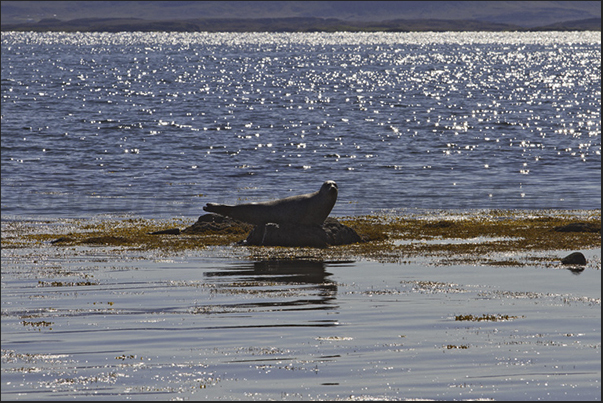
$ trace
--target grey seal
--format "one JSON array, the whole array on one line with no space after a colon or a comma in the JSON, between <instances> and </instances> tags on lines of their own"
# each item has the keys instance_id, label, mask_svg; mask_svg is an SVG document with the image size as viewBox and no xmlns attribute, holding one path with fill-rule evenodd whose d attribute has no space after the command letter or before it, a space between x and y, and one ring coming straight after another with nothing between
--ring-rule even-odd
<instances>
[{"instance_id":1,"label":"grey seal","mask_svg":"<svg viewBox=\"0 0 603 403\"><path fill-rule=\"evenodd\" d=\"M338 188L335 182L330 180L323 183L319 191L270 201L249 203L236 205L229 205L210 203L203 207L204 211L215 213L252 224L259 225L270 223L293 225L319 226L323 224L336 202L338 193Z\"/></svg>"}]
</instances>

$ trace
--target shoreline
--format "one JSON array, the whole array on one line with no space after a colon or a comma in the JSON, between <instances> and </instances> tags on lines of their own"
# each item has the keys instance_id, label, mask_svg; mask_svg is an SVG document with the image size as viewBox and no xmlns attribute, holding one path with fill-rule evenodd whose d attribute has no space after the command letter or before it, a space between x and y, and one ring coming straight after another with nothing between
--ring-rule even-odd
<instances>
[{"instance_id":1,"label":"shoreline","mask_svg":"<svg viewBox=\"0 0 603 403\"><path fill-rule=\"evenodd\" d=\"M414 214L386 213L347 217L334 217L342 223L354 229L365 241L348 245L330 246L326 248L246 246L236 244L245 239L249 231L248 226L207 229L199 233L150 235L151 232L190 227L196 220L189 218L155 219L124 217L120 218L110 217L75 219L22 220L2 218L2 249L37 249L43 254L43 249L71 250L76 249L110 249L113 253L144 252L154 256L161 256L197 253L210 256L216 253L235 259L258 260L289 260L293 259L321 261L346 260L365 260L386 263L402 263L425 259L439 265L462 264L508 265L516 266L560 264L560 259L574 251L596 249L601 246L601 210L503 210L447 211L420 211ZM574 223L585 223L581 230L562 232L556 229Z\"/></svg>"},{"instance_id":2,"label":"shoreline","mask_svg":"<svg viewBox=\"0 0 603 403\"><path fill-rule=\"evenodd\" d=\"M54 18L46 18L36 22L6 23L2 25L2 31L67 32L207 32L211 33L224 32L293 32L302 33L325 32L430 32L476 32L480 31L499 32L581 31L601 31L601 18L592 18L567 21L535 27L524 27L515 24L499 23L467 19L460 20L432 19L395 19L380 21L351 21L332 18L304 17L291 17L289 18L207 18L185 19L149 20L134 18L85 18L66 20Z\"/></svg>"}]
</instances>

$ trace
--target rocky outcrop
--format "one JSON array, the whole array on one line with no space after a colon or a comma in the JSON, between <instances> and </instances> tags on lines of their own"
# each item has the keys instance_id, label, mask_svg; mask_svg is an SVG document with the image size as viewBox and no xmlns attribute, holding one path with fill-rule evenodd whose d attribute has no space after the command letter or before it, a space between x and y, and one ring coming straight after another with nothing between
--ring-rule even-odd
<instances>
[{"instance_id":1,"label":"rocky outcrop","mask_svg":"<svg viewBox=\"0 0 603 403\"><path fill-rule=\"evenodd\" d=\"M330 245L343 245L355 243L360 242L366 241L352 228L340 223L339 221L333 218L327 218L322 226L327 235L327 243Z\"/></svg>"},{"instance_id":2,"label":"rocky outcrop","mask_svg":"<svg viewBox=\"0 0 603 403\"><path fill-rule=\"evenodd\" d=\"M206 234L207 232L220 233L226 233L230 234L239 232L244 233L251 230L253 226L249 224L216 214L206 214L199 217L197 222L181 231L184 234Z\"/></svg>"},{"instance_id":3,"label":"rocky outcrop","mask_svg":"<svg viewBox=\"0 0 603 403\"><path fill-rule=\"evenodd\" d=\"M239 243L240 245L259 246L311 247L323 248L329 246L350 244L363 241L356 231L333 218L327 218L321 226L290 225L270 223L261 225L253 226L249 224L216 214L206 214L199 217L197 222L181 231L174 229L159 231L152 233L157 235L162 234L206 234L210 233L227 234L245 233L249 232L247 238Z\"/></svg>"},{"instance_id":4,"label":"rocky outcrop","mask_svg":"<svg viewBox=\"0 0 603 403\"><path fill-rule=\"evenodd\" d=\"M586 265L587 263L585 256L580 252L574 252L567 256L561 260L561 263L565 265Z\"/></svg>"},{"instance_id":5,"label":"rocky outcrop","mask_svg":"<svg viewBox=\"0 0 603 403\"><path fill-rule=\"evenodd\" d=\"M342 224L334 218L327 218L322 226L287 225L270 223L256 226L251 232L245 241L241 243L245 245L270 246L300 247L312 247L323 248L329 246L350 244L362 241L362 238L353 229Z\"/></svg>"}]
</instances>

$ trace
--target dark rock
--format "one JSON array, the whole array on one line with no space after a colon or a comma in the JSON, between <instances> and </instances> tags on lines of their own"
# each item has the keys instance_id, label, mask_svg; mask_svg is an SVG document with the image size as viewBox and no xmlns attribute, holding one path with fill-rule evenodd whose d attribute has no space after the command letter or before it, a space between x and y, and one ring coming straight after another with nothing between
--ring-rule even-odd
<instances>
[{"instance_id":1,"label":"dark rock","mask_svg":"<svg viewBox=\"0 0 603 403\"><path fill-rule=\"evenodd\" d=\"M561 263L567 265L586 265L587 263L585 256L580 252L574 252L567 256L561 260Z\"/></svg>"},{"instance_id":2,"label":"dark rock","mask_svg":"<svg viewBox=\"0 0 603 403\"><path fill-rule=\"evenodd\" d=\"M327 246L327 236L325 231L322 226L287 225L283 224L268 223L268 224L255 226L244 243L248 245L275 246L296 247L303 246L323 248Z\"/></svg>"},{"instance_id":3,"label":"dark rock","mask_svg":"<svg viewBox=\"0 0 603 403\"><path fill-rule=\"evenodd\" d=\"M554 228L555 231L562 232L601 232L601 227L594 224L582 222L571 223L563 226L558 226Z\"/></svg>"},{"instance_id":4,"label":"dark rock","mask_svg":"<svg viewBox=\"0 0 603 403\"><path fill-rule=\"evenodd\" d=\"M201 216L200 216L197 222L181 231L184 234L203 234L209 231L221 233L236 233L240 232L243 233L251 230L253 226L249 224L216 214L206 214Z\"/></svg>"},{"instance_id":5,"label":"dark rock","mask_svg":"<svg viewBox=\"0 0 603 403\"><path fill-rule=\"evenodd\" d=\"M171 235L179 235L181 231L179 228L171 228L173 229L169 229L148 233L151 235L160 235L164 234Z\"/></svg>"},{"instance_id":6,"label":"dark rock","mask_svg":"<svg viewBox=\"0 0 603 403\"><path fill-rule=\"evenodd\" d=\"M266 246L305 247L313 247L322 248L332 245L343 245L364 241L353 229L344 225L332 218L327 218L322 226L315 226L293 225L269 223L256 226L216 214L206 214L199 217L198 221L180 232L184 234L206 234L207 232L227 234L245 233L249 232L247 238L239 243L243 245ZM168 232L158 231L162 233Z\"/></svg>"},{"instance_id":7,"label":"dark rock","mask_svg":"<svg viewBox=\"0 0 603 403\"><path fill-rule=\"evenodd\" d=\"M322 248L332 245L341 245L361 242L362 238L353 229L342 224L332 218L328 218L322 226L287 225L270 223L256 226L242 244L246 245L269 246L302 247L313 247Z\"/></svg>"},{"instance_id":8,"label":"dark rock","mask_svg":"<svg viewBox=\"0 0 603 403\"><path fill-rule=\"evenodd\" d=\"M342 224L335 219L331 218L327 218L322 226L325 231L327 235L327 243L330 245L343 245L355 243L364 241L360 236L359 236L355 230L349 227Z\"/></svg>"}]
</instances>

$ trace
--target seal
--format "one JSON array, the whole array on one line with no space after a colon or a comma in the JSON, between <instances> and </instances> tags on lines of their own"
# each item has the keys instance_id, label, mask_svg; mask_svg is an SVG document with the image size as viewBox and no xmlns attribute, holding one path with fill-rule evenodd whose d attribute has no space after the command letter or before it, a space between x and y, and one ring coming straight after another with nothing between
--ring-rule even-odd
<instances>
[{"instance_id":1,"label":"seal","mask_svg":"<svg viewBox=\"0 0 603 403\"><path fill-rule=\"evenodd\" d=\"M327 181L322 184L321 189L316 192L263 202L259 202L234 205L228 205L213 203L207 203L203 210L229 217L255 225L263 225L269 223L292 225L318 226L322 225L334 206L337 199L338 189L336 182L332 181Z\"/></svg>"}]
</instances>

